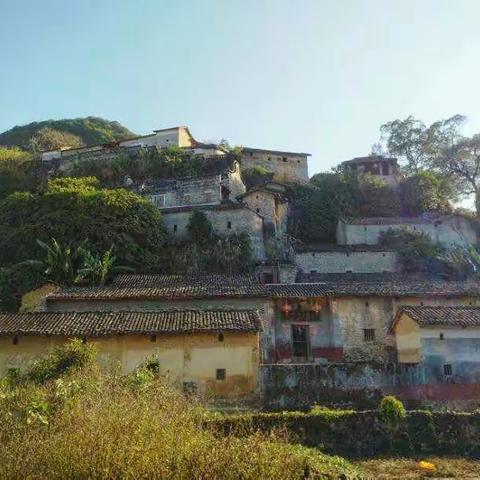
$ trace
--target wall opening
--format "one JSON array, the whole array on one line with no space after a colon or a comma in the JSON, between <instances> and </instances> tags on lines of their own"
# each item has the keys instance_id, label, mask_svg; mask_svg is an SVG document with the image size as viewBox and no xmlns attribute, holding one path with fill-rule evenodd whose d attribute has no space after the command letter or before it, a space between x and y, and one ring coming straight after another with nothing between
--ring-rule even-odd
<instances>
[{"instance_id":1,"label":"wall opening","mask_svg":"<svg viewBox=\"0 0 480 480\"><path fill-rule=\"evenodd\" d=\"M216 380L220 380L221 381L226 379L226 369L224 368L218 368L220 369L216 369Z\"/></svg>"},{"instance_id":2,"label":"wall opening","mask_svg":"<svg viewBox=\"0 0 480 480\"><path fill-rule=\"evenodd\" d=\"M301 360L306 361L310 356L310 329L309 325L301 325L295 324L291 326L292 332L292 348L293 356L295 360Z\"/></svg>"},{"instance_id":3,"label":"wall opening","mask_svg":"<svg viewBox=\"0 0 480 480\"><path fill-rule=\"evenodd\" d=\"M375 329L363 329L364 335L364 340L367 342L373 342L375 339Z\"/></svg>"}]
</instances>

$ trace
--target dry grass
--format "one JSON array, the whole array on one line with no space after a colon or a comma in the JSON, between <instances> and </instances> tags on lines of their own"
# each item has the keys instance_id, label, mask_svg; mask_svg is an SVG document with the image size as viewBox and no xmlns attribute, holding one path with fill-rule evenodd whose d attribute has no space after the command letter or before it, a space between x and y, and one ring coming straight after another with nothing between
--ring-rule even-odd
<instances>
[{"instance_id":1,"label":"dry grass","mask_svg":"<svg viewBox=\"0 0 480 480\"><path fill-rule=\"evenodd\" d=\"M372 459L354 462L364 472L372 478L380 480L392 480L396 479L409 480L414 480L428 478L480 479L480 461L462 458L451 458L429 457L419 459L401 458L397 459L393 458L386 458ZM426 471L419 467L420 460L425 460L435 465L436 470L431 472Z\"/></svg>"},{"instance_id":2,"label":"dry grass","mask_svg":"<svg viewBox=\"0 0 480 480\"><path fill-rule=\"evenodd\" d=\"M182 396L145 369L127 377L102 373L90 366L80 371L68 372L39 384L25 378L19 381L4 382L0 391L0 479L11 479L239 479L275 478L284 479L316 478L321 479L360 478L357 469L342 458L323 455L315 450L290 444L280 435L268 435L254 434L247 437L219 436L203 426L205 418L209 413L199 404Z\"/></svg>"}]
</instances>

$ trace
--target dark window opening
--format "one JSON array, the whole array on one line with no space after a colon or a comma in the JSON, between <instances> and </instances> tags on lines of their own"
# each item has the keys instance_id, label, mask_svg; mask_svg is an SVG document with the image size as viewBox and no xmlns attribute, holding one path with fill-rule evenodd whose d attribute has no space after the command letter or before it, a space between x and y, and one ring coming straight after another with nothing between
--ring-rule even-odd
<instances>
[{"instance_id":1,"label":"dark window opening","mask_svg":"<svg viewBox=\"0 0 480 480\"><path fill-rule=\"evenodd\" d=\"M218 369L216 369L216 380L225 380L226 378L226 369L222 368Z\"/></svg>"},{"instance_id":2,"label":"dark window opening","mask_svg":"<svg viewBox=\"0 0 480 480\"><path fill-rule=\"evenodd\" d=\"M385 175L389 175L389 167L388 163L382 163L382 174Z\"/></svg>"},{"instance_id":3,"label":"dark window opening","mask_svg":"<svg viewBox=\"0 0 480 480\"><path fill-rule=\"evenodd\" d=\"M310 270L311 275L312 274L316 274L317 272L317 270Z\"/></svg>"},{"instance_id":4,"label":"dark window opening","mask_svg":"<svg viewBox=\"0 0 480 480\"><path fill-rule=\"evenodd\" d=\"M351 270L346 270L346 273L350 273L350 274L354 272Z\"/></svg>"},{"instance_id":5,"label":"dark window opening","mask_svg":"<svg viewBox=\"0 0 480 480\"><path fill-rule=\"evenodd\" d=\"M364 340L367 342L371 342L375 340L375 330L373 329L364 329Z\"/></svg>"},{"instance_id":6,"label":"dark window opening","mask_svg":"<svg viewBox=\"0 0 480 480\"><path fill-rule=\"evenodd\" d=\"M14 336L12 339L12 343L13 345L17 345L18 343L18 336Z\"/></svg>"},{"instance_id":7,"label":"dark window opening","mask_svg":"<svg viewBox=\"0 0 480 480\"><path fill-rule=\"evenodd\" d=\"M156 342L157 338L157 336L155 335L151 335L150 337L150 341L152 342Z\"/></svg>"},{"instance_id":8,"label":"dark window opening","mask_svg":"<svg viewBox=\"0 0 480 480\"><path fill-rule=\"evenodd\" d=\"M253 152L250 152L250 157L253 157Z\"/></svg>"},{"instance_id":9,"label":"dark window opening","mask_svg":"<svg viewBox=\"0 0 480 480\"><path fill-rule=\"evenodd\" d=\"M445 377L446 376L451 376L453 372L452 369L452 365L450 364L444 364L443 368Z\"/></svg>"},{"instance_id":10,"label":"dark window opening","mask_svg":"<svg viewBox=\"0 0 480 480\"><path fill-rule=\"evenodd\" d=\"M259 213L260 213L260 208L256 208L256 212Z\"/></svg>"},{"instance_id":11,"label":"dark window opening","mask_svg":"<svg viewBox=\"0 0 480 480\"><path fill-rule=\"evenodd\" d=\"M224 334L223 332L219 332L218 335L218 340L219 342L223 342L224 340Z\"/></svg>"},{"instance_id":12,"label":"dark window opening","mask_svg":"<svg viewBox=\"0 0 480 480\"><path fill-rule=\"evenodd\" d=\"M367 231L367 227L364 227L364 231Z\"/></svg>"},{"instance_id":13,"label":"dark window opening","mask_svg":"<svg viewBox=\"0 0 480 480\"><path fill-rule=\"evenodd\" d=\"M297 359L307 360L310 355L310 331L308 325L292 325L292 344L293 356Z\"/></svg>"},{"instance_id":14,"label":"dark window opening","mask_svg":"<svg viewBox=\"0 0 480 480\"><path fill-rule=\"evenodd\" d=\"M283 162L287 162L288 160L288 158L286 157L282 157Z\"/></svg>"},{"instance_id":15,"label":"dark window opening","mask_svg":"<svg viewBox=\"0 0 480 480\"><path fill-rule=\"evenodd\" d=\"M439 335L440 340L444 340L444 335L445 334L441 333Z\"/></svg>"},{"instance_id":16,"label":"dark window opening","mask_svg":"<svg viewBox=\"0 0 480 480\"><path fill-rule=\"evenodd\" d=\"M221 187L221 194L222 200L228 200L230 195L230 189L223 185Z\"/></svg>"},{"instance_id":17,"label":"dark window opening","mask_svg":"<svg viewBox=\"0 0 480 480\"><path fill-rule=\"evenodd\" d=\"M365 302L365 306L369 307L367 306L369 306L369 302L367 302L369 301Z\"/></svg>"},{"instance_id":18,"label":"dark window opening","mask_svg":"<svg viewBox=\"0 0 480 480\"><path fill-rule=\"evenodd\" d=\"M173 231L176 232L177 232L178 228L179 227L175 224L173 227Z\"/></svg>"},{"instance_id":19,"label":"dark window opening","mask_svg":"<svg viewBox=\"0 0 480 480\"><path fill-rule=\"evenodd\" d=\"M232 225L231 221L228 221L227 224L227 229L231 229L232 227Z\"/></svg>"},{"instance_id":20,"label":"dark window opening","mask_svg":"<svg viewBox=\"0 0 480 480\"><path fill-rule=\"evenodd\" d=\"M82 343L85 344L87 343L87 338L85 337L82 338Z\"/></svg>"},{"instance_id":21,"label":"dark window opening","mask_svg":"<svg viewBox=\"0 0 480 480\"><path fill-rule=\"evenodd\" d=\"M273 273L263 273L262 275L263 279L263 283L269 284L274 283L274 280Z\"/></svg>"}]
</instances>

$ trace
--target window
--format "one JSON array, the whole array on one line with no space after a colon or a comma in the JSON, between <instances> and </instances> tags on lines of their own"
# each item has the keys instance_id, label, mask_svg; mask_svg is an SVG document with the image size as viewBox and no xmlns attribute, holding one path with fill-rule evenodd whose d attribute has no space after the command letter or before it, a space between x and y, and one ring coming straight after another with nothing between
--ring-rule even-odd
<instances>
[{"instance_id":1,"label":"window","mask_svg":"<svg viewBox=\"0 0 480 480\"><path fill-rule=\"evenodd\" d=\"M263 278L263 283L269 284L274 283L273 273L264 273L262 274Z\"/></svg>"},{"instance_id":2,"label":"window","mask_svg":"<svg viewBox=\"0 0 480 480\"><path fill-rule=\"evenodd\" d=\"M152 342L156 342L157 338L157 336L155 335L151 335L150 337L150 341Z\"/></svg>"},{"instance_id":3,"label":"window","mask_svg":"<svg viewBox=\"0 0 480 480\"><path fill-rule=\"evenodd\" d=\"M451 376L453 373L452 369L452 365L450 364L444 364L443 368L445 377L446 376Z\"/></svg>"},{"instance_id":4,"label":"window","mask_svg":"<svg viewBox=\"0 0 480 480\"><path fill-rule=\"evenodd\" d=\"M389 175L389 167L388 163L382 163L382 175Z\"/></svg>"},{"instance_id":5,"label":"window","mask_svg":"<svg viewBox=\"0 0 480 480\"><path fill-rule=\"evenodd\" d=\"M307 360L310 355L310 333L308 325L292 325L292 343L293 357L297 359Z\"/></svg>"},{"instance_id":6,"label":"window","mask_svg":"<svg viewBox=\"0 0 480 480\"><path fill-rule=\"evenodd\" d=\"M369 342L373 342L375 339L375 330L373 329L364 329L364 341Z\"/></svg>"},{"instance_id":7,"label":"window","mask_svg":"<svg viewBox=\"0 0 480 480\"><path fill-rule=\"evenodd\" d=\"M178 228L179 227L175 224L173 227L173 231L176 232L177 232Z\"/></svg>"},{"instance_id":8,"label":"window","mask_svg":"<svg viewBox=\"0 0 480 480\"><path fill-rule=\"evenodd\" d=\"M270 156L266 159L269 161L271 161L271 157Z\"/></svg>"},{"instance_id":9,"label":"window","mask_svg":"<svg viewBox=\"0 0 480 480\"><path fill-rule=\"evenodd\" d=\"M440 340L444 340L444 335L445 334L441 333L439 335Z\"/></svg>"},{"instance_id":10,"label":"window","mask_svg":"<svg viewBox=\"0 0 480 480\"><path fill-rule=\"evenodd\" d=\"M364 231L367 231L367 227L364 227Z\"/></svg>"},{"instance_id":11,"label":"window","mask_svg":"<svg viewBox=\"0 0 480 480\"><path fill-rule=\"evenodd\" d=\"M260 213L260 208L256 208L256 212L259 213Z\"/></svg>"},{"instance_id":12,"label":"window","mask_svg":"<svg viewBox=\"0 0 480 480\"><path fill-rule=\"evenodd\" d=\"M17 345L18 343L18 336L14 336L12 339L12 343L13 345Z\"/></svg>"},{"instance_id":13,"label":"window","mask_svg":"<svg viewBox=\"0 0 480 480\"><path fill-rule=\"evenodd\" d=\"M288 160L288 158L286 157L282 157L283 162L287 162Z\"/></svg>"},{"instance_id":14,"label":"window","mask_svg":"<svg viewBox=\"0 0 480 480\"><path fill-rule=\"evenodd\" d=\"M224 340L224 334L223 332L219 332L218 335L218 340L219 342L223 342Z\"/></svg>"},{"instance_id":15,"label":"window","mask_svg":"<svg viewBox=\"0 0 480 480\"><path fill-rule=\"evenodd\" d=\"M222 368L218 369L216 369L216 380L225 380L226 378L226 369Z\"/></svg>"},{"instance_id":16,"label":"window","mask_svg":"<svg viewBox=\"0 0 480 480\"><path fill-rule=\"evenodd\" d=\"M346 273L350 273L350 274L354 272L351 270L346 270Z\"/></svg>"},{"instance_id":17,"label":"window","mask_svg":"<svg viewBox=\"0 0 480 480\"><path fill-rule=\"evenodd\" d=\"M231 221L228 221L227 224L227 229L231 229L232 227L232 225Z\"/></svg>"},{"instance_id":18,"label":"window","mask_svg":"<svg viewBox=\"0 0 480 480\"><path fill-rule=\"evenodd\" d=\"M156 195L152 195L151 198L152 203L158 208L161 208L165 206L165 195L163 194L158 194Z\"/></svg>"},{"instance_id":19,"label":"window","mask_svg":"<svg viewBox=\"0 0 480 480\"><path fill-rule=\"evenodd\" d=\"M316 274L317 272L317 270L310 270L311 275L312 274Z\"/></svg>"},{"instance_id":20,"label":"window","mask_svg":"<svg viewBox=\"0 0 480 480\"><path fill-rule=\"evenodd\" d=\"M213 193L211 191L207 191L206 193L205 191L205 200L208 204L209 203L213 201Z\"/></svg>"}]
</instances>

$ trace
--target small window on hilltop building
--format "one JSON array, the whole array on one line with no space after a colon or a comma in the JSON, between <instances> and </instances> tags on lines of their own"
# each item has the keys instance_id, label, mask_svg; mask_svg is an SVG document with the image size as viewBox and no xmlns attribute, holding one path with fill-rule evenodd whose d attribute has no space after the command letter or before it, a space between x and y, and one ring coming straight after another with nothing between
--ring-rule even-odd
<instances>
[{"instance_id":1,"label":"small window on hilltop building","mask_svg":"<svg viewBox=\"0 0 480 480\"><path fill-rule=\"evenodd\" d=\"M451 376L453 374L452 365L450 364L444 364L443 369L445 377L446 376Z\"/></svg>"},{"instance_id":2,"label":"small window on hilltop building","mask_svg":"<svg viewBox=\"0 0 480 480\"><path fill-rule=\"evenodd\" d=\"M14 336L12 339L12 343L13 345L17 345L18 343L18 336Z\"/></svg>"},{"instance_id":3,"label":"small window on hilltop building","mask_svg":"<svg viewBox=\"0 0 480 480\"><path fill-rule=\"evenodd\" d=\"M178 228L179 227L175 224L173 227L173 231L176 232L177 232Z\"/></svg>"},{"instance_id":4,"label":"small window on hilltop building","mask_svg":"<svg viewBox=\"0 0 480 480\"><path fill-rule=\"evenodd\" d=\"M369 342L373 342L375 339L375 330L373 329L364 329L364 341Z\"/></svg>"},{"instance_id":5,"label":"small window on hilltop building","mask_svg":"<svg viewBox=\"0 0 480 480\"><path fill-rule=\"evenodd\" d=\"M256 208L256 212L259 213L260 213L260 208Z\"/></svg>"},{"instance_id":6,"label":"small window on hilltop building","mask_svg":"<svg viewBox=\"0 0 480 480\"><path fill-rule=\"evenodd\" d=\"M218 380L222 381L226 379L226 369L222 368L218 369L216 369L216 380Z\"/></svg>"},{"instance_id":7,"label":"small window on hilltop building","mask_svg":"<svg viewBox=\"0 0 480 480\"><path fill-rule=\"evenodd\" d=\"M223 332L219 332L218 335L218 340L219 342L223 342L224 340L224 334Z\"/></svg>"},{"instance_id":8,"label":"small window on hilltop building","mask_svg":"<svg viewBox=\"0 0 480 480\"><path fill-rule=\"evenodd\" d=\"M288 158L286 157L282 157L283 162L287 162L288 160Z\"/></svg>"},{"instance_id":9,"label":"small window on hilltop building","mask_svg":"<svg viewBox=\"0 0 480 480\"><path fill-rule=\"evenodd\" d=\"M151 198L152 202L157 208L161 208L165 206L165 195L163 194L158 194L156 195L152 195Z\"/></svg>"},{"instance_id":10,"label":"small window on hilltop building","mask_svg":"<svg viewBox=\"0 0 480 480\"><path fill-rule=\"evenodd\" d=\"M155 335L151 335L150 337L150 341L152 342L156 342L157 338L157 336Z\"/></svg>"},{"instance_id":11,"label":"small window on hilltop building","mask_svg":"<svg viewBox=\"0 0 480 480\"><path fill-rule=\"evenodd\" d=\"M227 224L227 229L231 229L232 227L232 225L231 221L228 221Z\"/></svg>"},{"instance_id":12,"label":"small window on hilltop building","mask_svg":"<svg viewBox=\"0 0 480 480\"><path fill-rule=\"evenodd\" d=\"M297 360L301 360L306 361L310 356L310 330L308 325L291 325L292 333L292 345L293 357Z\"/></svg>"},{"instance_id":13,"label":"small window on hilltop building","mask_svg":"<svg viewBox=\"0 0 480 480\"><path fill-rule=\"evenodd\" d=\"M444 333L440 333L439 335L439 339L442 340L444 340Z\"/></svg>"}]
</instances>

